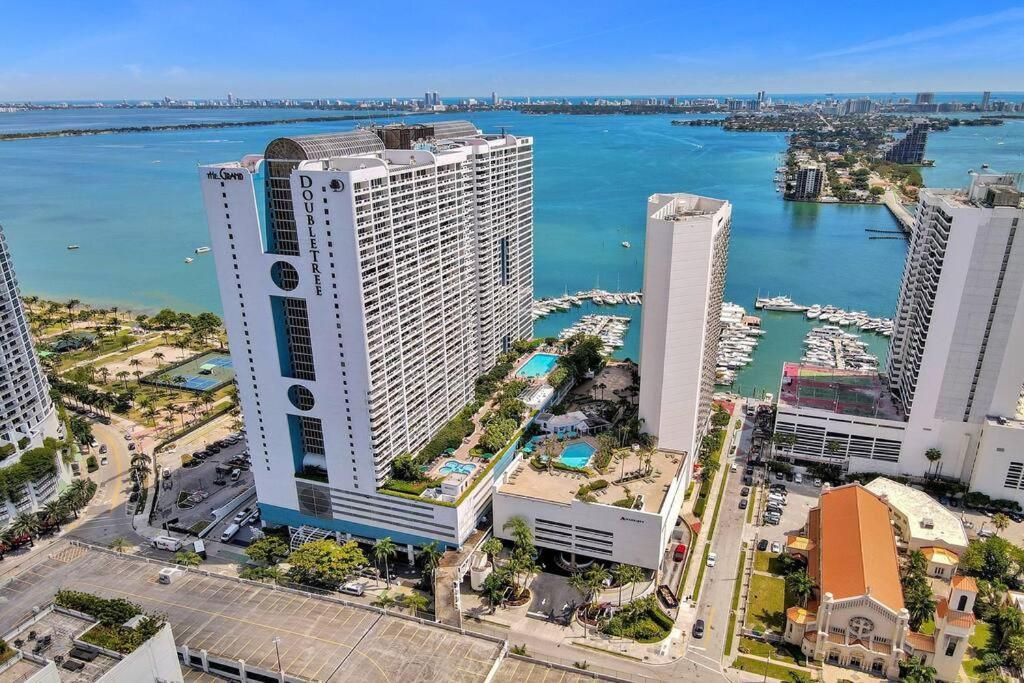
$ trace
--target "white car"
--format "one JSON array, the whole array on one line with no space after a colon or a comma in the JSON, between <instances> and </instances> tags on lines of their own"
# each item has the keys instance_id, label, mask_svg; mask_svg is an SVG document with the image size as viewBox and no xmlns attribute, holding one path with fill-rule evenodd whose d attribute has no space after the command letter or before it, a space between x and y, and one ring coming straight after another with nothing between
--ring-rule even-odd
<instances>
[{"instance_id":1,"label":"white car","mask_svg":"<svg viewBox=\"0 0 1024 683\"><path fill-rule=\"evenodd\" d=\"M100 462L101 465L104 466L108 464L108 459L105 455L104 457L101 457Z\"/></svg>"},{"instance_id":2,"label":"white car","mask_svg":"<svg viewBox=\"0 0 1024 683\"><path fill-rule=\"evenodd\" d=\"M779 554L780 553L782 548L780 543L776 541L771 544L771 552L775 554Z\"/></svg>"},{"instance_id":3,"label":"white car","mask_svg":"<svg viewBox=\"0 0 1024 683\"><path fill-rule=\"evenodd\" d=\"M714 567L717 561L717 553L709 553L706 564L708 568Z\"/></svg>"}]
</instances>

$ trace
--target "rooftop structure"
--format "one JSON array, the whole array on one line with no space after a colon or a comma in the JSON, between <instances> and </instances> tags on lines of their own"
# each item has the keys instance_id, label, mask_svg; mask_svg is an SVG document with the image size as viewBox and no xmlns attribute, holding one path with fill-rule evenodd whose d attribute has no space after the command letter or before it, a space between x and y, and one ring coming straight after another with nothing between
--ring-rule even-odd
<instances>
[{"instance_id":1,"label":"rooftop structure","mask_svg":"<svg viewBox=\"0 0 1024 683\"><path fill-rule=\"evenodd\" d=\"M967 548L968 538L960 519L926 493L884 477L878 477L864 487L883 501L889 507L896 519L900 535L912 550L933 547L945 548L958 554Z\"/></svg>"}]
</instances>

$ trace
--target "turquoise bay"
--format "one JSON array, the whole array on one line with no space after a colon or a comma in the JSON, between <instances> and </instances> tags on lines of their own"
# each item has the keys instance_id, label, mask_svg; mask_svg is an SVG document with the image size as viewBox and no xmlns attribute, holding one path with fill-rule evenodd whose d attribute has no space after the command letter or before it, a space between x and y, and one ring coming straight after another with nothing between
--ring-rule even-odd
<instances>
[{"instance_id":1,"label":"turquoise bay","mask_svg":"<svg viewBox=\"0 0 1024 683\"><path fill-rule=\"evenodd\" d=\"M783 293L805 303L828 303L886 316L893 310L906 247L902 240L868 240L864 228L892 229L896 224L883 207L795 204L780 200L771 180L786 145L783 134L728 133L716 128L671 127L670 116L527 116L512 112L482 112L470 117L480 128L535 136L535 289L538 297L600 286L611 291L641 288L645 198L655 192L686 191L728 199L734 206L726 298L752 309L756 293ZM199 194L196 164L240 158L244 154L262 151L268 141L278 136L351 129L353 122L26 140L0 143L0 224L4 225L23 292L144 310L167 306L188 310L220 310L211 256L197 256L191 265L183 260L209 241ZM928 185L963 185L968 170L986 163L999 170L1024 169L1024 120L1011 120L999 128L963 128L932 135L927 153L937 164L923 171ZM781 361L799 357L807 322L797 314L769 313L755 362L741 373L737 388L745 393L776 390ZM620 356L637 357L640 307L615 307L634 319ZM578 309L537 322L537 334L552 334L591 309ZM295 112L264 111L264 118L296 117ZM884 353L884 339L869 338L875 351ZM19 119L18 128L31 128L32 120ZM130 125L120 113L115 125ZM67 244L80 244L80 250L67 251Z\"/></svg>"}]
</instances>

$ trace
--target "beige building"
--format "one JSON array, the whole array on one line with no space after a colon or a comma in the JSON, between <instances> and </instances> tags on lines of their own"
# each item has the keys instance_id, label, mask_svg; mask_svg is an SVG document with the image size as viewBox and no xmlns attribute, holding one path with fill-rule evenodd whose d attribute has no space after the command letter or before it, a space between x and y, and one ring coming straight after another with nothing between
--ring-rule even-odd
<instances>
[{"instance_id":1,"label":"beige building","mask_svg":"<svg viewBox=\"0 0 1024 683\"><path fill-rule=\"evenodd\" d=\"M818 506L809 512L805 535L790 537L786 551L805 559L816 589L805 607L793 606L786 613L785 641L798 645L808 657L832 665L861 670L892 679L899 677L899 662L914 655L936 669L938 680L955 681L974 626L973 607L977 589L973 579L955 575L938 602L933 635L911 632L902 591L899 559L888 506L877 496L857 484L823 490Z\"/></svg>"}]
</instances>

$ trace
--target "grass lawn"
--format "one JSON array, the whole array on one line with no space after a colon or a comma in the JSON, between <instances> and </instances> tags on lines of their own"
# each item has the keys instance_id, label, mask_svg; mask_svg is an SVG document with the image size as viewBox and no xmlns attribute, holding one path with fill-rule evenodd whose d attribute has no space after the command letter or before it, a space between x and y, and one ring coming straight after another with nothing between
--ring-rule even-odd
<instances>
[{"instance_id":1,"label":"grass lawn","mask_svg":"<svg viewBox=\"0 0 1024 683\"><path fill-rule=\"evenodd\" d=\"M696 603L698 599L704 574L707 567L707 559L710 552L711 544L707 542L705 545L701 562L696 579L693 594L693 601Z\"/></svg>"},{"instance_id":2,"label":"grass lawn","mask_svg":"<svg viewBox=\"0 0 1024 683\"><path fill-rule=\"evenodd\" d=\"M772 678L784 681L810 681L811 679L808 673L797 669L740 656L733 662L732 667L740 670L762 676L766 675Z\"/></svg>"},{"instance_id":3,"label":"grass lawn","mask_svg":"<svg viewBox=\"0 0 1024 683\"><path fill-rule=\"evenodd\" d=\"M747 509L746 522L748 524L752 524L753 516L756 506L756 502L758 494L758 488L752 488Z\"/></svg>"},{"instance_id":4,"label":"grass lawn","mask_svg":"<svg viewBox=\"0 0 1024 683\"><path fill-rule=\"evenodd\" d=\"M769 631L781 632L785 624L785 616L784 612L786 604L785 583L783 579L764 575L752 574L748 598L746 623L749 628L762 632Z\"/></svg>"},{"instance_id":5,"label":"grass lawn","mask_svg":"<svg viewBox=\"0 0 1024 683\"><path fill-rule=\"evenodd\" d=\"M969 641L969 646L966 652L963 664L964 671L970 679L976 679L980 677L981 658L983 650L987 647L990 637L990 627L986 622L980 621L976 621L975 630Z\"/></svg>"},{"instance_id":6,"label":"grass lawn","mask_svg":"<svg viewBox=\"0 0 1024 683\"><path fill-rule=\"evenodd\" d=\"M766 551L758 551L755 556L754 565L754 570L772 573L778 573L772 570L773 565L773 561L777 560L778 556L777 554Z\"/></svg>"},{"instance_id":7,"label":"grass lawn","mask_svg":"<svg viewBox=\"0 0 1024 683\"><path fill-rule=\"evenodd\" d=\"M731 653L736 619L736 612L738 608L743 577L743 571L745 564L746 550L741 550L730 609L730 617L728 623L724 653L727 657Z\"/></svg>"},{"instance_id":8,"label":"grass lawn","mask_svg":"<svg viewBox=\"0 0 1024 683\"><path fill-rule=\"evenodd\" d=\"M770 652L772 661L776 660L785 663L805 665L806 658L798 647L782 643L775 645L759 640L744 637L740 639L739 652L762 657L768 657Z\"/></svg>"}]
</instances>

